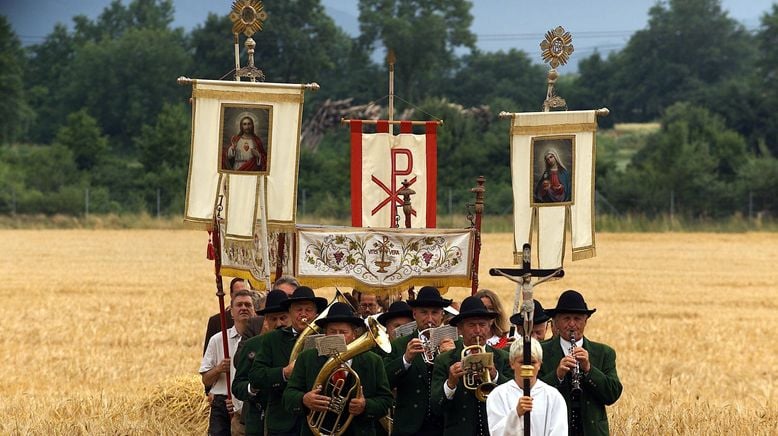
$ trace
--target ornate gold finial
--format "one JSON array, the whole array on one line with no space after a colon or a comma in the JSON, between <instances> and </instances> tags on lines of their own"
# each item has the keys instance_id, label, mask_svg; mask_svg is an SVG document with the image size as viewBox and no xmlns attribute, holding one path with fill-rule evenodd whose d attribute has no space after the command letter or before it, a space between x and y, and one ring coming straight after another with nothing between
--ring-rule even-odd
<instances>
[{"instance_id":1,"label":"ornate gold finial","mask_svg":"<svg viewBox=\"0 0 778 436\"><path fill-rule=\"evenodd\" d=\"M267 14L264 10L264 6L261 0L235 0L232 6L232 10L229 15L230 20L234 23L232 30L234 34L238 34L242 33L249 38L255 33L262 30L263 25L263 21L267 18Z\"/></svg>"},{"instance_id":2,"label":"ornate gold finial","mask_svg":"<svg viewBox=\"0 0 778 436\"><path fill-rule=\"evenodd\" d=\"M554 69L561 65L565 65L574 50L572 43L572 37L570 33L566 31L561 25L554 29L546 32L545 38L540 44L542 52L543 61L549 64Z\"/></svg>"},{"instance_id":3,"label":"ornate gold finial","mask_svg":"<svg viewBox=\"0 0 778 436\"><path fill-rule=\"evenodd\" d=\"M571 34L565 30L562 26L559 26L545 33L545 39L539 44L542 51L542 57L544 62L548 63L551 67L547 75L547 95L543 105L543 109L546 113L551 110L567 110L567 106L565 100L556 94L554 88L558 75L556 68L561 65L565 65L569 59L574 50Z\"/></svg>"}]
</instances>

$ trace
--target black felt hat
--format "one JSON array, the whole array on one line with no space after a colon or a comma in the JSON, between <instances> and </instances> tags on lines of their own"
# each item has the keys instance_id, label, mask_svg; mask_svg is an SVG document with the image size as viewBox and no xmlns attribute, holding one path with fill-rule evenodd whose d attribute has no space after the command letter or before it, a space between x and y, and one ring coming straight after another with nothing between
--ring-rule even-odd
<instances>
[{"instance_id":1,"label":"black felt hat","mask_svg":"<svg viewBox=\"0 0 778 436\"><path fill-rule=\"evenodd\" d=\"M396 301L391 304L387 312L380 314L377 318L378 322L383 325L386 326L387 323L394 318L403 317L413 318L412 310L408 303L404 301Z\"/></svg>"},{"instance_id":2,"label":"black felt hat","mask_svg":"<svg viewBox=\"0 0 778 436\"><path fill-rule=\"evenodd\" d=\"M587 317L592 315L597 309L589 309L582 295L578 292L574 290L567 290L561 294L555 308L545 310L548 316L553 317L557 314L564 313L575 313L586 314Z\"/></svg>"},{"instance_id":3,"label":"black felt hat","mask_svg":"<svg viewBox=\"0 0 778 436\"><path fill-rule=\"evenodd\" d=\"M267 294L265 308L259 311L257 311L257 315L263 315L271 313L276 313L285 312L289 310L281 306L282 302L288 299L288 295L283 291L279 289L274 289Z\"/></svg>"},{"instance_id":4,"label":"black felt hat","mask_svg":"<svg viewBox=\"0 0 778 436\"><path fill-rule=\"evenodd\" d=\"M316 297L312 289L306 286L300 286L293 292L292 296L280 303L280 306L284 308L284 310L288 310L292 303L308 301L315 303L317 309L317 313L320 313L327 307L328 303L326 299L321 297Z\"/></svg>"},{"instance_id":5,"label":"black felt hat","mask_svg":"<svg viewBox=\"0 0 778 436\"><path fill-rule=\"evenodd\" d=\"M533 322L535 325L539 325L548 321L550 318L544 309L539 301L533 299L534 305ZM510 323L521 326L523 325L523 317L521 313L516 313L510 317Z\"/></svg>"},{"instance_id":6,"label":"black felt hat","mask_svg":"<svg viewBox=\"0 0 778 436\"><path fill-rule=\"evenodd\" d=\"M499 313L488 310L480 298L474 296L466 297L462 303L459 310L459 314L453 317L449 322L450 325L455 326L461 321L468 318L486 318L493 319L497 317Z\"/></svg>"},{"instance_id":7,"label":"black felt hat","mask_svg":"<svg viewBox=\"0 0 778 436\"><path fill-rule=\"evenodd\" d=\"M421 288L415 299L408 302L408 305L412 307L438 307L442 308L451 305L452 300L442 298L438 289L431 286L426 286Z\"/></svg>"},{"instance_id":8,"label":"black felt hat","mask_svg":"<svg viewBox=\"0 0 778 436\"><path fill-rule=\"evenodd\" d=\"M339 302L335 302L330 307L326 317L316 320L315 322L320 328L325 328L328 323L335 322L346 322L358 327L365 327L365 321L356 315L348 304Z\"/></svg>"}]
</instances>

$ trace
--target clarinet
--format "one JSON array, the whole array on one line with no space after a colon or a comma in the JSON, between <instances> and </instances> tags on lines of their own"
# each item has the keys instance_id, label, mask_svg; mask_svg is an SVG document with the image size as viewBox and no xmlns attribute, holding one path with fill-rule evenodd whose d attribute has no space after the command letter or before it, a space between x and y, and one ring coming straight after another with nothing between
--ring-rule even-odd
<instances>
[{"instance_id":1,"label":"clarinet","mask_svg":"<svg viewBox=\"0 0 778 436\"><path fill-rule=\"evenodd\" d=\"M582 392L581 383L581 373L578 361L576 360L576 366L570 371L571 375L571 388L570 392L571 396L570 407L570 412L569 435L583 435L583 426L581 412L581 396ZM569 351L572 356L576 347L576 343L575 331L569 331L569 339L571 343Z\"/></svg>"}]
</instances>

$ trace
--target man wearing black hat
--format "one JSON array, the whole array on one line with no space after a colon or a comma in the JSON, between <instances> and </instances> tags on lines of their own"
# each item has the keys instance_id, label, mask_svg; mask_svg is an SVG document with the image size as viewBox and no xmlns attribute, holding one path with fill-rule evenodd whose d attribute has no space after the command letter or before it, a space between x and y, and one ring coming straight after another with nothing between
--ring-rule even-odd
<instances>
[{"instance_id":1,"label":"man wearing black hat","mask_svg":"<svg viewBox=\"0 0 778 436\"><path fill-rule=\"evenodd\" d=\"M438 290L430 285L421 288L416 298L408 302L417 325L416 330L411 334L393 341L391 354L384 359L386 370L390 385L396 392L395 412L392 435L411 435L415 434L436 435L442 434L442 421L440 417L433 414L430 403L430 397L432 377L432 365L427 365L422 356L424 349L418 336L420 330L439 327L442 323L444 314L443 309L451 304L451 300L442 298ZM440 344L440 352L454 349L454 341L446 340Z\"/></svg>"},{"instance_id":2,"label":"man wearing black hat","mask_svg":"<svg viewBox=\"0 0 778 436\"><path fill-rule=\"evenodd\" d=\"M410 305L404 301L395 301L390 306L387 312L380 314L377 318L378 322L385 327L390 340L395 340L395 329L400 326L409 323L413 320L413 313Z\"/></svg>"},{"instance_id":3,"label":"man wearing black hat","mask_svg":"<svg viewBox=\"0 0 778 436\"><path fill-rule=\"evenodd\" d=\"M364 352L351 358L348 364L359 376L362 388L344 406L343 413L353 415L353 419L346 430L345 435L375 435L375 426L378 419L386 415L392 401L392 397L381 358L371 352ZM327 395L330 391L320 386L313 385L321 369L330 357L320 356L317 349L309 349L300 354L283 396L283 404L288 411L296 414L305 420L310 411L326 412L332 400ZM315 322L329 335L342 335L348 345L355 340L357 329L365 326L365 321L356 316L348 304L337 302L330 306L327 316ZM334 371L328 380L347 377L344 371ZM308 426L303 424L301 435L308 435L312 434ZM347 380L344 392L353 384Z\"/></svg>"},{"instance_id":4,"label":"man wearing black hat","mask_svg":"<svg viewBox=\"0 0 778 436\"><path fill-rule=\"evenodd\" d=\"M548 322L550 318L539 301L533 299L534 304L533 319L533 326L530 336L541 342L545 341L547 333ZM520 312L510 317L510 322L517 326L517 333L516 338L521 338L523 334L523 316Z\"/></svg>"},{"instance_id":5,"label":"man wearing black hat","mask_svg":"<svg viewBox=\"0 0 778 436\"><path fill-rule=\"evenodd\" d=\"M296 343L298 334L304 330L327 306L326 298L316 297L311 287L301 286L296 289L288 299L280 301L279 307L289 313L291 327L278 329L272 331L262 337L252 365L248 375L250 385L257 390L270 392L265 415L266 435L298 435L303 422L300 417L286 411L282 405L282 396L296 362L289 362L292 349Z\"/></svg>"},{"instance_id":6,"label":"man wearing black hat","mask_svg":"<svg viewBox=\"0 0 778 436\"><path fill-rule=\"evenodd\" d=\"M567 290L561 294L555 308L546 310L547 314L552 317L554 324L554 337L542 344L543 350L543 361L539 378L549 385L557 387L565 399L570 417L580 417L575 423L571 418L570 427L571 434L598 435L609 435L609 427L605 406L614 404L620 396L623 389L618 377L615 362L616 352L608 345L591 341L583 335L588 319L597 309L589 309L582 295L575 290ZM577 383L580 387L580 394L573 395L574 380L573 375L578 372ZM575 346L569 339L575 339Z\"/></svg>"},{"instance_id":7,"label":"man wearing black hat","mask_svg":"<svg viewBox=\"0 0 778 436\"><path fill-rule=\"evenodd\" d=\"M488 311L480 298L470 296L461 303L459 314L451 319L450 324L457 327L461 336L453 350L442 354L436 359L433 371L431 401L434 413L443 416L444 435L472 435L485 436L490 434L485 403L476 398L474 390L466 389L462 380L465 370L461 362L462 348L478 344L485 347L485 352L493 354L493 366L488 368L492 382L498 385L513 379L513 371L510 366L508 353L500 349L496 349L484 344L491 335L491 323L498 313Z\"/></svg>"},{"instance_id":8,"label":"man wearing black hat","mask_svg":"<svg viewBox=\"0 0 778 436\"><path fill-rule=\"evenodd\" d=\"M265 389L260 391L257 387L252 387L249 381L249 373L263 340L268 336L266 334L256 336L241 342L235 355L235 361L236 373L232 385L232 392L234 396L244 402L242 415L245 425L245 435L250 436L264 436L264 410L266 410L269 397L269 390ZM280 289L274 289L268 293L265 308L256 314L264 316L267 328L265 333L289 326L289 312L281 306L281 302L288 299L286 292Z\"/></svg>"}]
</instances>

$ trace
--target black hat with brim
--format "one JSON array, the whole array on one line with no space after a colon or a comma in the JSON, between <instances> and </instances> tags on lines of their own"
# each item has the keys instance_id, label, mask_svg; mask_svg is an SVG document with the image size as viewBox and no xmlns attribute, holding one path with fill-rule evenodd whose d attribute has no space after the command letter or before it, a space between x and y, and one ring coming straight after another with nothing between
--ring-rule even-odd
<instances>
[{"instance_id":1,"label":"black hat with brim","mask_svg":"<svg viewBox=\"0 0 778 436\"><path fill-rule=\"evenodd\" d=\"M321 297L316 297L312 289L306 286L300 286L293 292L292 296L280 303L284 310L289 310L291 304L298 302L307 302L305 301L313 302L317 308L317 313L320 313L327 307L328 303L326 299Z\"/></svg>"},{"instance_id":2,"label":"black hat with brim","mask_svg":"<svg viewBox=\"0 0 778 436\"><path fill-rule=\"evenodd\" d=\"M404 301L396 301L391 304L387 312L380 314L377 318L379 323L385 326L391 320L400 317L404 317L413 318L412 310L408 303Z\"/></svg>"},{"instance_id":3,"label":"black hat with brim","mask_svg":"<svg viewBox=\"0 0 778 436\"><path fill-rule=\"evenodd\" d=\"M419 307L438 307L442 308L451 305L452 300L442 298L438 289L431 286L426 286L421 288L415 299L407 302L409 306L414 308Z\"/></svg>"},{"instance_id":4,"label":"black hat with brim","mask_svg":"<svg viewBox=\"0 0 778 436\"><path fill-rule=\"evenodd\" d=\"M561 294L558 300L556 307L552 309L546 309L545 311L549 317L553 317L558 314L563 313L571 313L586 314L587 317L592 315L597 309L589 309L582 295L578 292L574 290L567 290Z\"/></svg>"},{"instance_id":5,"label":"black hat with brim","mask_svg":"<svg viewBox=\"0 0 778 436\"><path fill-rule=\"evenodd\" d=\"M536 300L533 300L534 304L533 321L534 325L539 325L548 321L550 318L542 306L541 303ZM522 326L523 324L523 317L521 313L516 313L510 317L510 322L515 325Z\"/></svg>"},{"instance_id":6,"label":"black hat with brim","mask_svg":"<svg viewBox=\"0 0 778 436\"><path fill-rule=\"evenodd\" d=\"M282 290L278 289L274 289L268 293L266 299L265 308L259 311L257 311L257 315L263 315L273 313L279 313L288 311L289 310L281 306L282 302L288 299L288 295Z\"/></svg>"},{"instance_id":7,"label":"black hat with brim","mask_svg":"<svg viewBox=\"0 0 778 436\"><path fill-rule=\"evenodd\" d=\"M349 304L339 302L335 302L330 307L326 317L315 320L316 325L322 328L325 328L327 324L334 322L344 322L349 323L357 327L364 327L365 323L363 319L355 315Z\"/></svg>"},{"instance_id":8,"label":"black hat with brim","mask_svg":"<svg viewBox=\"0 0 778 436\"><path fill-rule=\"evenodd\" d=\"M466 298L462 303L459 310L459 314L453 317L449 322L450 325L455 326L462 321L469 318L484 318L493 319L497 318L498 314L497 312L489 311L479 297L471 296Z\"/></svg>"}]
</instances>

